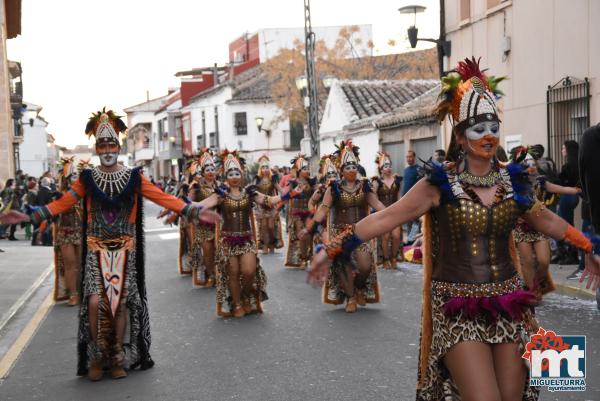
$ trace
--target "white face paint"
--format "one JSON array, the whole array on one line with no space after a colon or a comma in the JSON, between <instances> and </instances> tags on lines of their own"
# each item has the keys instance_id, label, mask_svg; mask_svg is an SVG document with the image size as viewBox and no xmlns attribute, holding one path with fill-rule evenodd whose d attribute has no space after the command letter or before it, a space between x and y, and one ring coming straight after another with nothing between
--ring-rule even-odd
<instances>
[{"instance_id":1,"label":"white face paint","mask_svg":"<svg viewBox=\"0 0 600 401\"><path fill-rule=\"evenodd\" d=\"M99 155L99 157L101 164L102 165L106 167L111 167L115 165L117 163L118 159L118 153L107 152L109 153L104 153Z\"/></svg>"},{"instance_id":2,"label":"white face paint","mask_svg":"<svg viewBox=\"0 0 600 401\"><path fill-rule=\"evenodd\" d=\"M484 121L466 129L465 134L468 139L473 141L483 139L486 135L490 135L499 138L499 123L495 121Z\"/></svg>"},{"instance_id":3,"label":"white face paint","mask_svg":"<svg viewBox=\"0 0 600 401\"><path fill-rule=\"evenodd\" d=\"M357 171L357 166L354 164L349 164L345 166L344 165L343 171L346 172Z\"/></svg>"},{"instance_id":4,"label":"white face paint","mask_svg":"<svg viewBox=\"0 0 600 401\"><path fill-rule=\"evenodd\" d=\"M230 170L226 175L229 185L232 186L237 187L241 185L242 175L240 171L236 169L234 170Z\"/></svg>"}]
</instances>

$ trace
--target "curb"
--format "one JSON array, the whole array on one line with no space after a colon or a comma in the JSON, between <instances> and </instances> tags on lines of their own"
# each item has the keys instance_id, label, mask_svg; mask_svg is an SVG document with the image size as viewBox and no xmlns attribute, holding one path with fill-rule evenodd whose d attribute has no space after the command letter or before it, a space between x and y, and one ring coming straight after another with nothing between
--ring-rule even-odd
<instances>
[{"instance_id":1,"label":"curb","mask_svg":"<svg viewBox=\"0 0 600 401\"><path fill-rule=\"evenodd\" d=\"M597 296L590 290L583 288L565 284L563 283L555 283L556 288L555 292L562 295L571 296L580 299L595 301Z\"/></svg>"}]
</instances>

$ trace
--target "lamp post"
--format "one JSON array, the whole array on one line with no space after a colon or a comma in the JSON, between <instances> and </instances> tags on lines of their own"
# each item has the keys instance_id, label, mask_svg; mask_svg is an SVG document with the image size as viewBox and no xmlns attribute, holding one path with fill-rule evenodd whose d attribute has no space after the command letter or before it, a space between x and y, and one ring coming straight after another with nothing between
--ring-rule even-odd
<instances>
[{"instance_id":1,"label":"lamp post","mask_svg":"<svg viewBox=\"0 0 600 401\"><path fill-rule=\"evenodd\" d=\"M270 142L271 130L269 129L265 129L263 126L264 122L264 118L260 116L256 116L258 117L255 117L255 121L257 128L258 132L264 131L267 138L267 154L270 150Z\"/></svg>"},{"instance_id":2,"label":"lamp post","mask_svg":"<svg viewBox=\"0 0 600 401\"><path fill-rule=\"evenodd\" d=\"M438 39L428 38L418 38L418 29L416 26L416 17L417 13L422 13L425 11L426 7L419 5L409 5L399 8L398 11L402 14L413 14L413 25L406 30L411 48L415 48L418 41L425 41L435 43L437 48L439 68L439 74L441 78L444 74L444 56L450 56L451 52L451 42L445 39L445 0L440 0L440 35Z\"/></svg>"}]
</instances>

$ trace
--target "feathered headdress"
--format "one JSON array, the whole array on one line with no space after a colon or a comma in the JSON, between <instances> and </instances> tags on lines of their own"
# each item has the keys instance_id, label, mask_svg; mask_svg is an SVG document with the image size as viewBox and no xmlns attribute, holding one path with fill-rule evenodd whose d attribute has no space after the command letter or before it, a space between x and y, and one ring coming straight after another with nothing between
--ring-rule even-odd
<instances>
[{"instance_id":1,"label":"feathered headdress","mask_svg":"<svg viewBox=\"0 0 600 401\"><path fill-rule=\"evenodd\" d=\"M322 179L327 177L331 175L337 175L338 173L337 169L335 165L335 156L327 154L321 157L319 164L319 178Z\"/></svg>"},{"instance_id":2,"label":"feathered headdress","mask_svg":"<svg viewBox=\"0 0 600 401\"><path fill-rule=\"evenodd\" d=\"M221 168L223 173L226 174L230 171L236 169L243 173L245 166L245 159L239 155L238 150L230 151L226 149L219 155L221 162Z\"/></svg>"},{"instance_id":3,"label":"feathered headdress","mask_svg":"<svg viewBox=\"0 0 600 401\"><path fill-rule=\"evenodd\" d=\"M391 165L391 160L389 155L387 152L383 151L378 151L376 157L375 162L377 165L380 172L382 168L386 161L387 160Z\"/></svg>"},{"instance_id":4,"label":"feathered headdress","mask_svg":"<svg viewBox=\"0 0 600 401\"><path fill-rule=\"evenodd\" d=\"M58 173L59 181L67 178L77 171L77 167L75 164L75 156L68 158L63 157L57 163L59 168Z\"/></svg>"},{"instance_id":5,"label":"feathered headdress","mask_svg":"<svg viewBox=\"0 0 600 401\"><path fill-rule=\"evenodd\" d=\"M270 164L270 160L269 158L265 153L258 158L258 161L259 167L267 166L267 168Z\"/></svg>"},{"instance_id":6,"label":"feathered headdress","mask_svg":"<svg viewBox=\"0 0 600 401\"><path fill-rule=\"evenodd\" d=\"M121 119L121 116L118 116L111 110L106 111L105 106L102 110L92 114L85 128L85 132L89 137L94 135L96 139L96 143L108 142L112 142L120 145L118 134L125 131L127 127Z\"/></svg>"},{"instance_id":7,"label":"feathered headdress","mask_svg":"<svg viewBox=\"0 0 600 401\"><path fill-rule=\"evenodd\" d=\"M442 78L442 86L439 103L436 110L440 122L449 114L452 118L452 123L459 131L484 121L500 121L496 102L503 94L498 88L498 84L507 77L486 76L480 69L479 64L480 60L473 57L459 62L454 72Z\"/></svg>"},{"instance_id":8,"label":"feathered headdress","mask_svg":"<svg viewBox=\"0 0 600 401\"><path fill-rule=\"evenodd\" d=\"M201 173L204 171L204 168L210 165L215 166L214 152L208 148L202 148L199 153L198 157L197 158L197 168L196 172Z\"/></svg>"},{"instance_id":9,"label":"feathered headdress","mask_svg":"<svg viewBox=\"0 0 600 401\"><path fill-rule=\"evenodd\" d=\"M300 153L294 157L290 162L292 166L292 170L293 169L298 172L304 167L309 165L309 163L304 154Z\"/></svg>"},{"instance_id":10,"label":"feathered headdress","mask_svg":"<svg viewBox=\"0 0 600 401\"><path fill-rule=\"evenodd\" d=\"M341 141L339 145L335 145L337 150L334 153L337 167L340 169L349 164L359 165L359 147L354 145L351 139L346 140L348 141Z\"/></svg>"}]
</instances>

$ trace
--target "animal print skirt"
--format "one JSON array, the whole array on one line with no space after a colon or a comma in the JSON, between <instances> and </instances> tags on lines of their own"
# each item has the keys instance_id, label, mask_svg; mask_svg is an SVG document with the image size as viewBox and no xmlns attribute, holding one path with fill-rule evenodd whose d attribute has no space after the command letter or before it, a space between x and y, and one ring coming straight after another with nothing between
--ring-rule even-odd
<instances>
[{"instance_id":1,"label":"animal print skirt","mask_svg":"<svg viewBox=\"0 0 600 401\"><path fill-rule=\"evenodd\" d=\"M520 351L524 352L525 345L529 340L529 336L537 330L537 324L530 310L524 311L522 321L514 321L503 315L498 315L495 321L479 313L475 318L467 318L461 312L450 317L444 313L444 305L449 299L448 295L436 290L436 284L441 284L441 282L432 281L432 341L429 353L427 372L419 372L419 379L422 374L426 375L424 385L417 389L416 401L432 401L445 400L460 401L460 395L450 375L443 362L443 357L454 345L466 341L475 341L490 344L519 343ZM539 388L530 387L527 379L523 393L522 401L537 401L539 396Z\"/></svg>"}]
</instances>

